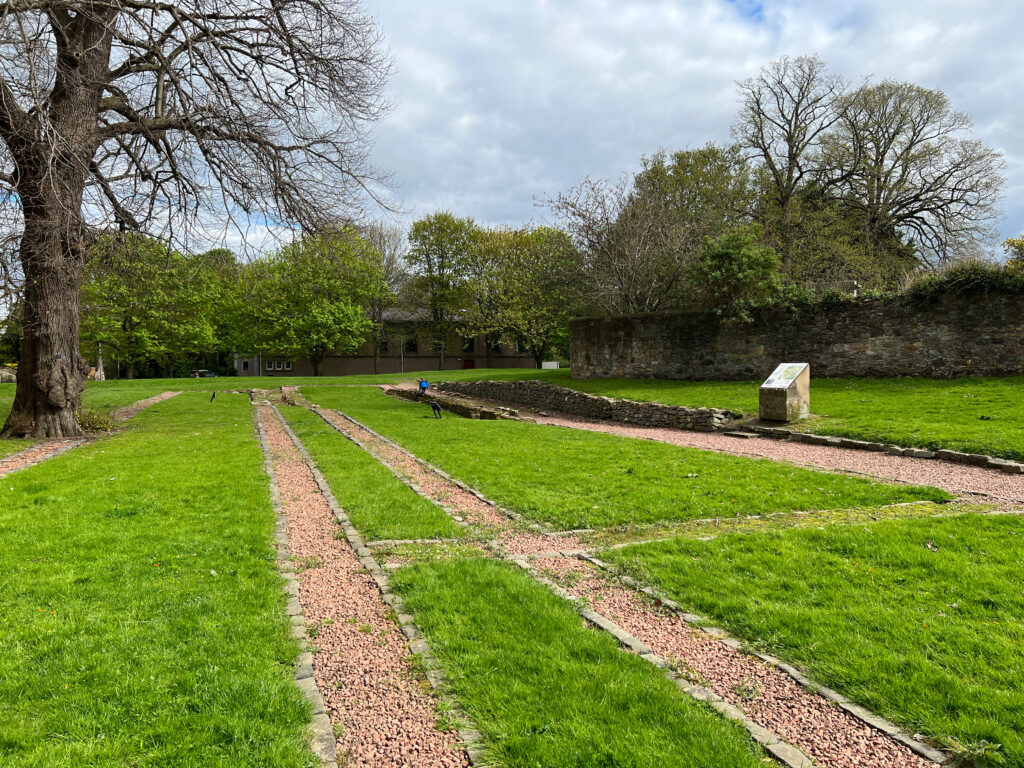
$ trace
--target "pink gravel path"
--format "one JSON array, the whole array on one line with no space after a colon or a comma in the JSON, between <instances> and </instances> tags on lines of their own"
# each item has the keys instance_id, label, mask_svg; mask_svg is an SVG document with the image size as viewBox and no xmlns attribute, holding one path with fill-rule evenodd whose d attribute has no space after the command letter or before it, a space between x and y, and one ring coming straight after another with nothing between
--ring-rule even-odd
<instances>
[{"instance_id":1,"label":"pink gravel path","mask_svg":"<svg viewBox=\"0 0 1024 768\"><path fill-rule=\"evenodd\" d=\"M57 440L42 443L8 457L0 461L0 477L57 455L83 442L79 440Z\"/></svg>"},{"instance_id":2,"label":"pink gravel path","mask_svg":"<svg viewBox=\"0 0 1024 768\"><path fill-rule=\"evenodd\" d=\"M553 558L539 561L538 565L550 571L571 594L591 600L595 610L612 620L648 646L657 654L684 667L693 681L707 688L744 711L749 718L801 750L819 765L834 768L922 768L935 765L821 697L807 690L787 675L754 657L732 649L674 615L657 613L638 593L620 586L603 577L592 567L574 558Z\"/></svg>"},{"instance_id":3,"label":"pink gravel path","mask_svg":"<svg viewBox=\"0 0 1024 768\"><path fill-rule=\"evenodd\" d=\"M576 536L551 537L541 533L521 532L510 519L488 504L449 480L426 468L409 453L395 448L332 410L320 410L321 414L342 431L358 440L375 458L393 469L418 487L429 498L439 504L452 510L457 516L486 528L495 536L502 549L509 554L522 555L582 548Z\"/></svg>"},{"instance_id":4,"label":"pink gravel path","mask_svg":"<svg viewBox=\"0 0 1024 768\"><path fill-rule=\"evenodd\" d=\"M389 609L380 598L377 587L346 543L332 538L337 529L332 512L308 468L271 407L261 407L260 412L271 451L274 471L288 523L289 548L298 568L308 565L298 574L300 599L307 621L318 628L313 666L315 679L332 722L342 727L337 743L340 764L348 767L387 768L469 766L456 732L444 733L436 730L435 700L412 674L405 638L389 617Z\"/></svg>"},{"instance_id":5,"label":"pink gravel path","mask_svg":"<svg viewBox=\"0 0 1024 768\"><path fill-rule=\"evenodd\" d=\"M820 446L768 438L739 439L716 433L708 433L662 428L641 427L594 421L561 415L547 417L534 415L538 423L663 442L671 444L744 456L779 460L822 469L857 473L917 485L930 485L955 494L980 493L1015 501L1024 501L1024 475L1011 475L995 470L932 459L922 459L830 446Z\"/></svg>"},{"instance_id":6,"label":"pink gravel path","mask_svg":"<svg viewBox=\"0 0 1024 768\"><path fill-rule=\"evenodd\" d=\"M152 397L138 401L130 405L116 411L113 415L114 420L119 422L127 420L140 412L153 405L181 394L181 391L168 391Z\"/></svg>"}]
</instances>

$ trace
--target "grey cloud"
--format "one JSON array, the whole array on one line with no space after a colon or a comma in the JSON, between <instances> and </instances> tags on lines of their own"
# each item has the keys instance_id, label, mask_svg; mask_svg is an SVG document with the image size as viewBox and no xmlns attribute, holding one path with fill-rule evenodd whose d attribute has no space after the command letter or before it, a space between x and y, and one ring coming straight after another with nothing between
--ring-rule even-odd
<instances>
[{"instance_id":1,"label":"grey cloud","mask_svg":"<svg viewBox=\"0 0 1024 768\"><path fill-rule=\"evenodd\" d=\"M913 2L866 0L855 4L792 0L733 3L721 0L599 2L582 0L503 2L366 0L366 7L378 20L393 51L398 70L391 87L397 108L378 129L374 161L394 172L395 195L416 217L441 207L491 223L517 223L540 217L535 202L579 182L584 176L613 177L635 168L642 154L726 140L736 104L734 81L755 74L761 65L778 56L816 52L854 82L868 75L908 80L945 90L955 105L975 118L978 137L1006 153L1008 182L1004 234L1018 234L1024 227L1024 204L1018 202L1024 181L1024 139L1016 128L1021 117L1016 88L1024 58L1015 38L1024 14L1017 4L993 0Z\"/></svg>"}]
</instances>

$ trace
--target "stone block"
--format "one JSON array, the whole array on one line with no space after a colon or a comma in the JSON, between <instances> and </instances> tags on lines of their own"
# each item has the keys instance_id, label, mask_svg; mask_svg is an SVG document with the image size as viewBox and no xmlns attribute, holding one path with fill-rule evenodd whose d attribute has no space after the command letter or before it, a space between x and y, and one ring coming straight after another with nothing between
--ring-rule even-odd
<instances>
[{"instance_id":1,"label":"stone block","mask_svg":"<svg viewBox=\"0 0 1024 768\"><path fill-rule=\"evenodd\" d=\"M759 388L759 416L762 420L787 422L805 418L810 414L810 366L805 363L781 363Z\"/></svg>"}]
</instances>

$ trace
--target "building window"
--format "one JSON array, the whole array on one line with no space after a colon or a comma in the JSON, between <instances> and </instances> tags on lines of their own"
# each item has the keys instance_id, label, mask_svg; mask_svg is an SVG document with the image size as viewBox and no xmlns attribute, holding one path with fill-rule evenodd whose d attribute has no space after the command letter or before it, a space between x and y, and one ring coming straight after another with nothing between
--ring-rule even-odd
<instances>
[{"instance_id":1,"label":"building window","mask_svg":"<svg viewBox=\"0 0 1024 768\"><path fill-rule=\"evenodd\" d=\"M475 354L475 337L465 337L463 340L462 350L464 354Z\"/></svg>"},{"instance_id":2,"label":"building window","mask_svg":"<svg viewBox=\"0 0 1024 768\"><path fill-rule=\"evenodd\" d=\"M250 364L248 360L243 360L242 363L242 371L247 373L250 369Z\"/></svg>"},{"instance_id":3,"label":"building window","mask_svg":"<svg viewBox=\"0 0 1024 768\"><path fill-rule=\"evenodd\" d=\"M273 361L268 360L265 364L266 370L270 371L273 370Z\"/></svg>"},{"instance_id":4,"label":"building window","mask_svg":"<svg viewBox=\"0 0 1024 768\"><path fill-rule=\"evenodd\" d=\"M279 360L275 361L275 370L279 370L277 371L283 370L283 362Z\"/></svg>"},{"instance_id":5,"label":"building window","mask_svg":"<svg viewBox=\"0 0 1024 768\"><path fill-rule=\"evenodd\" d=\"M404 352L407 354L418 354L418 342L416 338L405 339L404 348Z\"/></svg>"},{"instance_id":6,"label":"building window","mask_svg":"<svg viewBox=\"0 0 1024 768\"><path fill-rule=\"evenodd\" d=\"M291 371L292 369L292 362L290 361L286 361L284 365L284 369L287 371Z\"/></svg>"}]
</instances>

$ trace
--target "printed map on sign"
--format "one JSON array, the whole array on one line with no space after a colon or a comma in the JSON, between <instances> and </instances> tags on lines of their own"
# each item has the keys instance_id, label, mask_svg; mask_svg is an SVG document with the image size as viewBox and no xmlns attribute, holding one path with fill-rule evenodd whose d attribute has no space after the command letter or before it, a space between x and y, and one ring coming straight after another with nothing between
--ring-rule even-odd
<instances>
[{"instance_id":1,"label":"printed map on sign","mask_svg":"<svg viewBox=\"0 0 1024 768\"><path fill-rule=\"evenodd\" d=\"M762 386L764 388L777 388L786 389L795 380L806 367L807 363L782 363L772 373Z\"/></svg>"}]
</instances>

